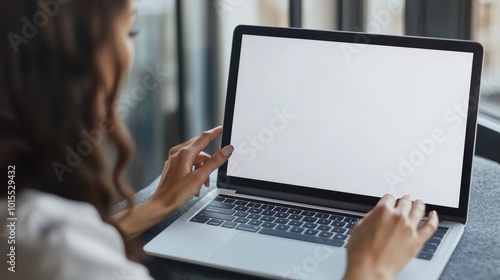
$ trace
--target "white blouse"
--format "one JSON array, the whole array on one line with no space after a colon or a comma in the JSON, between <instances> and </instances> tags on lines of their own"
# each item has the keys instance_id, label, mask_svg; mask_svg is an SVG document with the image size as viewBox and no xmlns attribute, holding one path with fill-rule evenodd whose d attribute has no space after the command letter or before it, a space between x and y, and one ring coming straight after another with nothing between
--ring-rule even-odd
<instances>
[{"instance_id":1,"label":"white blouse","mask_svg":"<svg viewBox=\"0 0 500 280\"><path fill-rule=\"evenodd\" d=\"M112 226L102 221L96 209L90 204L68 200L60 197L32 190L27 190L16 199L15 213L17 217L15 234L15 272L6 270L11 264L4 265L12 245L7 243L8 238L11 233L7 226L11 221L7 220L7 203L5 199L0 200L1 236L0 243L2 266L0 274L0 279L32 279L65 280L69 279L80 280L127 280L152 279L147 269L142 265L127 259L125 253L123 241L118 231Z\"/></svg>"}]
</instances>

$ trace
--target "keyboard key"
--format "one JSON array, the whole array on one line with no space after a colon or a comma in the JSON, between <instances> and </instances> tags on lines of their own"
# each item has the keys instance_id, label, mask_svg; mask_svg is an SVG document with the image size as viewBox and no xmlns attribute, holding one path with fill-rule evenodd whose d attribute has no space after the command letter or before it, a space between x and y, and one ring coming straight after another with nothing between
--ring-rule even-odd
<instances>
[{"instance_id":1,"label":"keyboard key","mask_svg":"<svg viewBox=\"0 0 500 280\"><path fill-rule=\"evenodd\" d=\"M270 210L274 209L275 206L264 204L259 208L265 210Z\"/></svg>"},{"instance_id":2,"label":"keyboard key","mask_svg":"<svg viewBox=\"0 0 500 280\"><path fill-rule=\"evenodd\" d=\"M274 228L277 224L269 222L265 222L260 226L267 228Z\"/></svg>"},{"instance_id":3,"label":"keyboard key","mask_svg":"<svg viewBox=\"0 0 500 280\"><path fill-rule=\"evenodd\" d=\"M286 212L292 214L299 214L303 211L302 210L294 209L290 209Z\"/></svg>"},{"instance_id":4,"label":"keyboard key","mask_svg":"<svg viewBox=\"0 0 500 280\"><path fill-rule=\"evenodd\" d=\"M222 202L226 199L224 198L219 196L215 198L214 201Z\"/></svg>"},{"instance_id":5,"label":"keyboard key","mask_svg":"<svg viewBox=\"0 0 500 280\"><path fill-rule=\"evenodd\" d=\"M442 238L443 237L439 237L433 236L428 240L432 242L434 241L435 242L441 242Z\"/></svg>"},{"instance_id":6,"label":"keyboard key","mask_svg":"<svg viewBox=\"0 0 500 280\"><path fill-rule=\"evenodd\" d=\"M217 219L229 221L231 221L236 218L234 217L229 215L221 214L213 212L206 211L202 210L204 211L199 212L197 216L212 218Z\"/></svg>"},{"instance_id":7,"label":"keyboard key","mask_svg":"<svg viewBox=\"0 0 500 280\"><path fill-rule=\"evenodd\" d=\"M299 221L295 220L293 220L289 222L288 225L295 226L301 226L304 222Z\"/></svg>"},{"instance_id":8,"label":"keyboard key","mask_svg":"<svg viewBox=\"0 0 500 280\"><path fill-rule=\"evenodd\" d=\"M334 227L331 229L331 232L338 233L344 233L348 230L344 228Z\"/></svg>"},{"instance_id":9,"label":"keyboard key","mask_svg":"<svg viewBox=\"0 0 500 280\"><path fill-rule=\"evenodd\" d=\"M238 217L245 217L249 215L247 212L237 212L233 214L233 216Z\"/></svg>"},{"instance_id":10,"label":"keyboard key","mask_svg":"<svg viewBox=\"0 0 500 280\"><path fill-rule=\"evenodd\" d=\"M344 217L336 215L330 215L329 219L332 220L341 221L345 218Z\"/></svg>"},{"instance_id":11,"label":"keyboard key","mask_svg":"<svg viewBox=\"0 0 500 280\"><path fill-rule=\"evenodd\" d=\"M272 210L279 212L286 212L290 209L289 208L285 207L278 207L280 206L276 207Z\"/></svg>"},{"instance_id":12,"label":"keyboard key","mask_svg":"<svg viewBox=\"0 0 500 280\"><path fill-rule=\"evenodd\" d=\"M320 218L325 219L329 217L331 215L323 213L322 213L317 213L315 216L316 218Z\"/></svg>"},{"instance_id":13,"label":"keyboard key","mask_svg":"<svg viewBox=\"0 0 500 280\"><path fill-rule=\"evenodd\" d=\"M433 234L433 237L437 237L443 239L444 235L444 233L439 233L437 232Z\"/></svg>"},{"instance_id":14,"label":"keyboard key","mask_svg":"<svg viewBox=\"0 0 500 280\"><path fill-rule=\"evenodd\" d=\"M358 218L346 217L343 221L348 223L352 223L354 224L359 220Z\"/></svg>"},{"instance_id":15,"label":"keyboard key","mask_svg":"<svg viewBox=\"0 0 500 280\"><path fill-rule=\"evenodd\" d=\"M263 204L258 203L250 202L245 206L258 208Z\"/></svg>"},{"instance_id":16,"label":"keyboard key","mask_svg":"<svg viewBox=\"0 0 500 280\"><path fill-rule=\"evenodd\" d=\"M199 215L195 216L189 221L200 223L205 223L211 219L209 217L197 216Z\"/></svg>"},{"instance_id":17,"label":"keyboard key","mask_svg":"<svg viewBox=\"0 0 500 280\"><path fill-rule=\"evenodd\" d=\"M245 201L240 200L236 201L233 203L235 205L239 205L244 206L249 202Z\"/></svg>"},{"instance_id":18,"label":"keyboard key","mask_svg":"<svg viewBox=\"0 0 500 280\"><path fill-rule=\"evenodd\" d=\"M336 234L333 238L336 240L345 240L349 237L346 235L340 234Z\"/></svg>"},{"instance_id":19,"label":"keyboard key","mask_svg":"<svg viewBox=\"0 0 500 280\"><path fill-rule=\"evenodd\" d=\"M260 218L261 221L272 222L276 219L276 218L269 216L264 216Z\"/></svg>"},{"instance_id":20,"label":"keyboard key","mask_svg":"<svg viewBox=\"0 0 500 280\"><path fill-rule=\"evenodd\" d=\"M280 224L287 224L290 220L282 218L278 218L273 222Z\"/></svg>"},{"instance_id":21,"label":"keyboard key","mask_svg":"<svg viewBox=\"0 0 500 280\"><path fill-rule=\"evenodd\" d=\"M250 232L257 232L260 228L261 227L249 225L243 224L241 224L237 226L236 229Z\"/></svg>"},{"instance_id":22,"label":"keyboard key","mask_svg":"<svg viewBox=\"0 0 500 280\"><path fill-rule=\"evenodd\" d=\"M273 216L280 218L286 218L291 215L287 213L278 212Z\"/></svg>"},{"instance_id":23,"label":"keyboard key","mask_svg":"<svg viewBox=\"0 0 500 280\"><path fill-rule=\"evenodd\" d=\"M348 223L345 227L345 228L350 229L352 229L354 226L354 224L350 223Z\"/></svg>"},{"instance_id":24,"label":"keyboard key","mask_svg":"<svg viewBox=\"0 0 500 280\"><path fill-rule=\"evenodd\" d=\"M236 218L235 220L234 218L234 222L245 224L246 223L251 220L247 219L249 218Z\"/></svg>"},{"instance_id":25,"label":"keyboard key","mask_svg":"<svg viewBox=\"0 0 500 280\"><path fill-rule=\"evenodd\" d=\"M293 214L288 217L288 218L292 220L300 220L304 217L301 215Z\"/></svg>"},{"instance_id":26,"label":"keyboard key","mask_svg":"<svg viewBox=\"0 0 500 280\"><path fill-rule=\"evenodd\" d=\"M350 229L348 230L346 230L348 231L343 234L350 235L352 230Z\"/></svg>"},{"instance_id":27,"label":"keyboard key","mask_svg":"<svg viewBox=\"0 0 500 280\"><path fill-rule=\"evenodd\" d=\"M312 223L317 221L317 218L311 217L305 217L302 219L303 220L301 221L308 222Z\"/></svg>"},{"instance_id":28,"label":"keyboard key","mask_svg":"<svg viewBox=\"0 0 500 280\"><path fill-rule=\"evenodd\" d=\"M231 199L227 198L227 200L226 198L224 202L227 203L231 204L235 202L235 199Z\"/></svg>"},{"instance_id":29,"label":"keyboard key","mask_svg":"<svg viewBox=\"0 0 500 280\"><path fill-rule=\"evenodd\" d=\"M260 214L263 210L261 209L255 208L251 208L247 210L247 212L256 214Z\"/></svg>"},{"instance_id":30,"label":"keyboard key","mask_svg":"<svg viewBox=\"0 0 500 280\"><path fill-rule=\"evenodd\" d=\"M317 225L313 223L305 223L302 227L309 229L313 229L316 228Z\"/></svg>"},{"instance_id":31,"label":"keyboard key","mask_svg":"<svg viewBox=\"0 0 500 280\"><path fill-rule=\"evenodd\" d=\"M249 225L259 226L264 222L257 220L252 220L247 223Z\"/></svg>"},{"instance_id":32,"label":"keyboard key","mask_svg":"<svg viewBox=\"0 0 500 280\"><path fill-rule=\"evenodd\" d=\"M440 244L441 240L427 240L425 244L428 244L438 246Z\"/></svg>"},{"instance_id":33,"label":"keyboard key","mask_svg":"<svg viewBox=\"0 0 500 280\"><path fill-rule=\"evenodd\" d=\"M329 246L342 247L345 242L340 240L337 240L315 236L308 235L286 231L266 228L262 228L258 233L268 235L274 236L292 239L304 241L313 243L331 245Z\"/></svg>"},{"instance_id":34,"label":"keyboard key","mask_svg":"<svg viewBox=\"0 0 500 280\"><path fill-rule=\"evenodd\" d=\"M443 227L439 226L437 230L437 232L447 232L449 228L445 227Z\"/></svg>"},{"instance_id":35,"label":"keyboard key","mask_svg":"<svg viewBox=\"0 0 500 280\"><path fill-rule=\"evenodd\" d=\"M292 227L290 230L290 232L298 233L302 233L305 229L300 227Z\"/></svg>"},{"instance_id":36,"label":"keyboard key","mask_svg":"<svg viewBox=\"0 0 500 280\"><path fill-rule=\"evenodd\" d=\"M319 231L311 229L307 229L304 233L304 234L311 235L315 235L319 233Z\"/></svg>"},{"instance_id":37,"label":"keyboard key","mask_svg":"<svg viewBox=\"0 0 500 280\"><path fill-rule=\"evenodd\" d=\"M259 219L263 216L262 215L256 214L249 214L247 217L247 218L252 219Z\"/></svg>"},{"instance_id":38,"label":"keyboard key","mask_svg":"<svg viewBox=\"0 0 500 280\"><path fill-rule=\"evenodd\" d=\"M227 199L226 198L225 202L212 201L209 205L215 207L223 208L227 209L231 209L236 206L235 205L227 203L226 204Z\"/></svg>"},{"instance_id":39,"label":"keyboard key","mask_svg":"<svg viewBox=\"0 0 500 280\"><path fill-rule=\"evenodd\" d=\"M214 219L210 219L207 223L207 224L212 225L218 226L222 224L223 222L222 220Z\"/></svg>"},{"instance_id":40,"label":"keyboard key","mask_svg":"<svg viewBox=\"0 0 500 280\"><path fill-rule=\"evenodd\" d=\"M221 226L222 227L229 228L233 228L238 225L236 224L238 223L233 222L229 222L228 221L224 222Z\"/></svg>"},{"instance_id":41,"label":"keyboard key","mask_svg":"<svg viewBox=\"0 0 500 280\"><path fill-rule=\"evenodd\" d=\"M428 252L420 252L418 256L417 257L417 258L427 260L431 260L433 256L433 254Z\"/></svg>"},{"instance_id":42,"label":"keyboard key","mask_svg":"<svg viewBox=\"0 0 500 280\"><path fill-rule=\"evenodd\" d=\"M229 209L222 208L210 206L209 206L205 208L204 207L204 211L208 211L222 214L231 215L235 213L236 211Z\"/></svg>"},{"instance_id":43,"label":"keyboard key","mask_svg":"<svg viewBox=\"0 0 500 280\"><path fill-rule=\"evenodd\" d=\"M317 230L325 231L329 231L332 227L324 225L319 225L317 228Z\"/></svg>"},{"instance_id":44,"label":"keyboard key","mask_svg":"<svg viewBox=\"0 0 500 280\"><path fill-rule=\"evenodd\" d=\"M276 229L279 230L285 230L285 231L289 229L290 227L291 226L280 224L277 226L276 225Z\"/></svg>"},{"instance_id":45,"label":"keyboard key","mask_svg":"<svg viewBox=\"0 0 500 280\"><path fill-rule=\"evenodd\" d=\"M306 216L311 216L311 217L315 215L317 213L310 211L303 211L301 214L301 215Z\"/></svg>"},{"instance_id":46,"label":"keyboard key","mask_svg":"<svg viewBox=\"0 0 500 280\"><path fill-rule=\"evenodd\" d=\"M316 222L319 224L324 225L329 225L331 222L331 220L324 219L320 219Z\"/></svg>"},{"instance_id":47,"label":"keyboard key","mask_svg":"<svg viewBox=\"0 0 500 280\"><path fill-rule=\"evenodd\" d=\"M268 216L273 216L277 213L276 212L268 210L266 210L260 213L263 215Z\"/></svg>"},{"instance_id":48,"label":"keyboard key","mask_svg":"<svg viewBox=\"0 0 500 280\"><path fill-rule=\"evenodd\" d=\"M334 233L327 232L321 231L323 232L320 232L318 236L328 238L332 236L333 234Z\"/></svg>"},{"instance_id":49,"label":"keyboard key","mask_svg":"<svg viewBox=\"0 0 500 280\"><path fill-rule=\"evenodd\" d=\"M246 206L244 206L238 205L240 206L236 206L234 209L234 210L241 211L246 211L250 208Z\"/></svg>"},{"instance_id":50,"label":"keyboard key","mask_svg":"<svg viewBox=\"0 0 500 280\"><path fill-rule=\"evenodd\" d=\"M332 226L339 227L343 227L347 224L345 222L335 221L331 223Z\"/></svg>"},{"instance_id":51,"label":"keyboard key","mask_svg":"<svg viewBox=\"0 0 500 280\"><path fill-rule=\"evenodd\" d=\"M438 246L437 245L425 244L421 251L424 252L435 253L437 249Z\"/></svg>"}]
</instances>

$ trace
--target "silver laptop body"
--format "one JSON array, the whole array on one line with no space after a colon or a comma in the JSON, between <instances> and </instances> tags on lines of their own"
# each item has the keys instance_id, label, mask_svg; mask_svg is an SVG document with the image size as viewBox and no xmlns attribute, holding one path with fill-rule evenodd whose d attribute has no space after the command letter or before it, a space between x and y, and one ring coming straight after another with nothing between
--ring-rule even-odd
<instances>
[{"instance_id":1,"label":"silver laptop body","mask_svg":"<svg viewBox=\"0 0 500 280\"><path fill-rule=\"evenodd\" d=\"M483 49L478 43L464 41L252 26L237 26L234 35L221 146L232 144L236 149L229 161L218 170L217 189L213 190L143 248L152 255L274 279L342 279L346 265L346 248L350 223L337 221L355 220L368 212L386 192L399 197L407 193L426 202L428 210L437 210L442 220L435 244L430 239L427 252L423 251L398 275L398 279L435 279L439 277L463 233L467 217ZM324 226L291 233L292 214L306 221L322 222ZM245 211L253 211L259 221L246 225Z\"/></svg>"}]
</instances>

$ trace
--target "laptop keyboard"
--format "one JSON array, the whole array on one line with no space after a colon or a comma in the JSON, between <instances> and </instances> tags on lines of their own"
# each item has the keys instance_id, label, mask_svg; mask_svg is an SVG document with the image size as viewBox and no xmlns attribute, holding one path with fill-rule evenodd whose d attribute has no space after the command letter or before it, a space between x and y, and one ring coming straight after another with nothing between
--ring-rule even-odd
<instances>
[{"instance_id":1,"label":"laptop keyboard","mask_svg":"<svg viewBox=\"0 0 500 280\"><path fill-rule=\"evenodd\" d=\"M327 211L319 211L307 208L250 199L242 199L223 195L219 195L189 221L255 233L339 247L344 247L348 244L351 231L355 224L362 217ZM446 227L439 227L437 231L426 243L417 258L431 260L448 230Z\"/></svg>"}]
</instances>

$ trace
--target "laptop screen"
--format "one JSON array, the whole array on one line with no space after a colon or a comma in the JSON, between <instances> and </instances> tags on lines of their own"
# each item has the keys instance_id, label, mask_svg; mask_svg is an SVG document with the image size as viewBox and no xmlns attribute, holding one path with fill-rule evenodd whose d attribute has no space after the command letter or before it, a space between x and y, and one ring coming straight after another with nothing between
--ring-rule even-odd
<instances>
[{"instance_id":1,"label":"laptop screen","mask_svg":"<svg viewBox=\"0 0 500 280\"><path fill-rule=\"evenodd\" d=\"M230 142L236 148L228 163L227 175L237 177L347 193L378 197L390 193L398 197L408 193L414 199L422 199L425 203L454 208L459 206L467 115L473 58L474 53L389 46L250 35L243 34Z\"/></svg>"}]
</instances>

